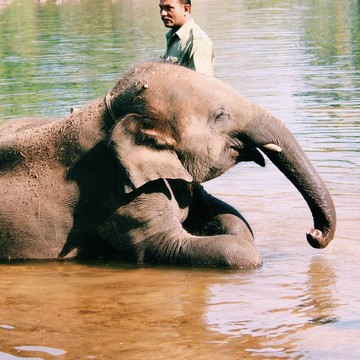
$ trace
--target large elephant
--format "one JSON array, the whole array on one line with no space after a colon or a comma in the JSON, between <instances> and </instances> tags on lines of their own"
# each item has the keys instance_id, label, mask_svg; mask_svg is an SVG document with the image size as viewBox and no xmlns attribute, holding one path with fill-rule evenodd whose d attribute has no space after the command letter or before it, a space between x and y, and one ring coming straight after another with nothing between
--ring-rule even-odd
<instances>
[{"instance_id":1,"label":"large elephant","mask_svg":"<svg viewBox=\"0 0 360 360\"><path fill-rule=\"evenodd\" d=\"M314 219L314 228L307 232L307 240L314 248L323 248L333 239L336 221L334 205L327 189L293 136L282 123L267 111L247 100L232 88L221 81L179 66L163 63L144 63L136 66L121 78L109 94L62 119L22 119L10 121L0 128L0 259L44 259L88 256L115 255L136 262L197 266L247 268L259 266L262 261L254 246L251 228L238 211L207 193L200 183L217 177L241 161L253 161L264 167L264 159L258 149L262 150L299 190L308 204Z\"/></svg>"}]
</instances>

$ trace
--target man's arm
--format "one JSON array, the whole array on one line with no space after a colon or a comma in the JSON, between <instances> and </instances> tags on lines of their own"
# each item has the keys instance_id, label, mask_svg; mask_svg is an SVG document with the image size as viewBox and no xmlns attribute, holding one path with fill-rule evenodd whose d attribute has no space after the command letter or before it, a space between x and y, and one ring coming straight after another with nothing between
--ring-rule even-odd
<instances>
[{"instance_id":1,"label":"man's arm","mask_svg":"<svg viewBox=\"0 0 360 360\"><path fill-rule=\"evenodd\" d=\"M189 61L189 67L194 69L196 71L213 77L213 68L215 56L215 52L213 46L202 38L198 38L193 40L193 45Z\"/></svg>"}]
</instances>

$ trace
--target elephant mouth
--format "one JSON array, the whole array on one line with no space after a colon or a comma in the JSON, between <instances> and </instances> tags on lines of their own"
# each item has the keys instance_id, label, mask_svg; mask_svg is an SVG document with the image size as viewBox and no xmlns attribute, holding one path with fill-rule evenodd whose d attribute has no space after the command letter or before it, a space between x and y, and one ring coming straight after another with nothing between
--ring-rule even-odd
<instances>
[{"instance_id":1,"label":"elephant mouth","mask_svg":"<svg viewBox=\"0 0 360 360\"><path fill-rule=\"evenodd\" d=\"M253 161L254 162L262 167L266 166L265 165L265 160L263 156L260 152L257 147L251 147L244 145L244 143L237 139L231 141L231 143L229 147L230 148L230 152L232 152L236 163L242 162L246 161L247 162Z\"/></svg>"},{"instance_id":2,"label":"elephant mouth","mask_svg":"<svg viewBox=\"0 0 360 360\"><path fill-rule=\"evenodd\" d=\"M241 135L231 138L229 147L236 155L236 163L244 161L252 161L261 166L261 167L265 167L265 160L263 154L258 150L269 150L274 153L280 153L284 150L281 147L273 143L268 143L262 144L256 143L246 138L242 139Z\"/></svg>"}]
</instances>

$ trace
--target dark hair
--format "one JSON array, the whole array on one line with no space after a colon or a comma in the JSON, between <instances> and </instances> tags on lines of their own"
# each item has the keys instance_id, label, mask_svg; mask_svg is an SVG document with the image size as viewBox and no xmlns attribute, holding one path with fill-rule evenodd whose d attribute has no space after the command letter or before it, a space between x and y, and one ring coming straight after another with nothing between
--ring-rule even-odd
<instances>
[{"instance_id":1,"label":"dark hair","mask_svg":"<svg viewBox=\"0 0 360 360\"><path fill-rule=\"evenodd\" d=\"M180 0L183 5L190 5L191 7L191 0Z\"/></svg>"}]
</instances>

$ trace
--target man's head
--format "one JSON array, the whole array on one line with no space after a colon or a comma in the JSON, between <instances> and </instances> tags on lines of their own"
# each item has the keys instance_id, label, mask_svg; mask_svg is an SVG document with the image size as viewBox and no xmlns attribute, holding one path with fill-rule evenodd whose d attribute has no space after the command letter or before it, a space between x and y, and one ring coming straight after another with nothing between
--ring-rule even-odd
<instances>
[{"instance_id":1,"label":"man's head","mask_svg":"<svg viewBox=\"0 0 360 360\"><path fill-rule=\"evenodd\" d=\"M159 5L161 18L165 26L169 28L174 28L175 30L179 28L183 25L190 19L191 15L190 16L191 8L191 0L160 0Z\"/></svg>"}]
</instances>

